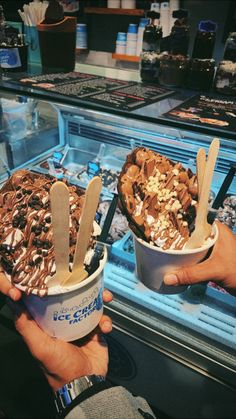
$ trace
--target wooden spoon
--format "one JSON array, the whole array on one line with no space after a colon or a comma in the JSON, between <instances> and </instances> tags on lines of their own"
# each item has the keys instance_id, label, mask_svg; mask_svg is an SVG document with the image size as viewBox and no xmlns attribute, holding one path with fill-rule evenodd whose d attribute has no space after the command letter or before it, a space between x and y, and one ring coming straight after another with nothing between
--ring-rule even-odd
<instances>
[{"instance_id":1,"label":"wooden spoon","mask_svg":"<svg viewBox=\"0 0 236 419\"><path fill-rule=\"evenodd\" d=\"M211 184L214 171L215 164L217 159L220 143L218 139L214 139L211 144L209 150L208 158L204 175L203 180L201 193L197 210L197 214L195 222L195 229L192 234L185 247L186 249L197 248L201 246L206 238L207 238L208 234L206 226L206 220L208 209L208 202Z\"/></svg>"},{"instance_id":2,"label":"wooden spoon","mask_svg":"<svg viewBox=\"0 0 236 419\"><path fill-rule=\"evenodd\" d=\"M92 178L87 187L85 195L85 199L80 220L80 226L78 231L72 271L70 277L65 279L61 285L63 286L74 285L82 281L88 276L88 272L84 268L84 261L85 257L88 247L90 239L93 226L93 223L99 201L99 197L101 192L102 184L101 178L97 176L97 177Z\"/></svg>"},{"instance_id":3,"label":"wooden spoon","mask_svg":"<svg viewBox=\"0 0 236 419\"><path fill-rule=\"evenodd\" d=\"M51 211L52 215L52 221L53 237L56 269L56 273L54 277L49 281L48 286L51 287L59 284L64 281L70 276L69 267L69 216L70 212L69 197L69 191L67 186L63 182L57 181L52 186L50 190Z\"/></svg>"},{"instance_id":4,"label":"wooden spoon","mask_svg":"<svg viewBox=\"0 0 236 419\"><path fill-rule=\"evenodd\" d=\"M198 204L200 199L202 191L203 182L206 165L206 154L205 149L201 148L198 151L196 161L197 172L198 186ZM212 228L211 223L210 225L207 221L207 217L206 216L205 227L208 237L210 235Z\"/></svg>"},{"instance_id":5,"label":"wooden spoon","mask_svg":"<svg viewBox=\"0 0 236 419\"><path fill-rule=\"evenodd\" d=\"M197 175L198 187L198 199L199 199L201 194L203 181L205 169L206 167L206 153L204 148L200 148L197 153L196 162Z\"/></svg>"}]
</instances>

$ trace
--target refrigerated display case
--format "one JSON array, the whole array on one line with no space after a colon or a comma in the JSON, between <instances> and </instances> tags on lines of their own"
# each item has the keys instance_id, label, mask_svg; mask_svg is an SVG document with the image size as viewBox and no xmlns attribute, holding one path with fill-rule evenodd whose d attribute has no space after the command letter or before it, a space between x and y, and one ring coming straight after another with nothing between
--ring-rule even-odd
<instances>
[{"instance_id":1,"label":"refrigerated display case","mask_svg":"<svg viewBox=\"0 0 236 419\"><path fill-rule=\"evenodd\" d=\"M234 418L236 410L236 298L212 282L190 286L183 294L163 295L146 288L137 278L135 272L135 259L132 239L127 222L118 208L107 241L109 259L105 268L104 285L114 293L114 301L105 308L114 321L114 330L108 338L110 357L109 378L116 384L124 385L132 392L145 397L152 406L172 418ZM213 137L220 138L221 145L211 191L213 201L228 172L236 163L236 133L225 128L200 127L192 121L186 122L168 119L164 114L191 96L188 92L176 92L171 96L133 111L124 111L84 100L17 84L10 80L4 80L0 84L1 102L0 179L2 184L11 173L20 168L26 168L35 172L63 176L71 183L85 187L98 168L103 181L101 200L97 215L102 225L111 200L116 192L117 177L128 153L137 146L148 147L195 171L196 154L199 147L208 148ZM229 204L223 214L216 211L217 215L234 230L236 203L236 180L234 177L227 192Z\"/></svg>"}]
</instances>

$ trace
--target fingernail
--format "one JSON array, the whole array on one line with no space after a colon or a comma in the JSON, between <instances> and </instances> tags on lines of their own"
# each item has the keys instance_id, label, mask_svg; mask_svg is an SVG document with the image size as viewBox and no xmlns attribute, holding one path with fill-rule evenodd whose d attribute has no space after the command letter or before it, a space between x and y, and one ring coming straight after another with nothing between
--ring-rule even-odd
<instances>
[{"instance_id":1,"label":"fingernail","mask_svg":"<svg viewBox=\"0 0 236 419\"><path fill-rule=\"evenodd\" d=\"M16 298L16 292L14 288L10 288L10 289L8 293L9 296L14 302Z\"/></svg>"},{"instance_id":2,"label":"fingernail","mask_svg":"<svg viewBox=\"0 0 236 419\"><path fill-rule=\"evenodd\" d=\"M165 275L164 279L164 283L167 285L177 285L178 283L178 277L174 274L167 274L169 275Z\"/></svg>"}]
</instances>

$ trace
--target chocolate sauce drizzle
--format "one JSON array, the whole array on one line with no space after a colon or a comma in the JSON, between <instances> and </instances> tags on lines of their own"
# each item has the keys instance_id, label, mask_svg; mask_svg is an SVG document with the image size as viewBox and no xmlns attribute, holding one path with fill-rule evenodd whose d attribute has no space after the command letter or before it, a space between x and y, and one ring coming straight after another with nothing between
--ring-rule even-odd
<instances>
[{"instance_id":1,"label":"chocolate sauce drizzle","mask_svg":"<svg viewBox=\"0 0 236 419\"><path fill-rule=\"evenodd\" d=\"M53 234L51 226L51 216L49 195L50 187L57 180L51 177L32 173L25 170L20 170L12 175L8 182L3 186L0 196L0 215L1 219L0 230L0 256L1 264L7 275L10 276L13 284L19 284L25 287L25 291L28 295L33 289L38 295L42 296L47 294L47 281L54 275L56 270L54 253L53 238ZM68 186L70 194L70 262L73 262L77 232L79 228L79 221L84 200L84 194L83 190L75 186Z\"/></svg>"},{"instance_id":2,"label":"chocolate sauce drizzle","mask_svg":"<svg viewBox=\"0 0 236 419\"><path fill-rule=\"evenodd\" d=\"M149 242L161 247L165 250L170 248L178 250L183 248L190 235L190 227L195 217L195 210L197 195L197 187L196 176L188 169L186 171L180 163L176 163L165 157L153 151L146 148L140 147L127 156L127 159L119 178L118 187L121 203L121 208L128 219L130 227L138 236Z\"/></svg>"}]
</instances>

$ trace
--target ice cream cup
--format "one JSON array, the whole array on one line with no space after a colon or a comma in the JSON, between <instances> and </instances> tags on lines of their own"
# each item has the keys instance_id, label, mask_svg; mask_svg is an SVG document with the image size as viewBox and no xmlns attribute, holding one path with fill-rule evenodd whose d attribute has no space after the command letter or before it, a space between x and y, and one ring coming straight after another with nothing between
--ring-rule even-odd
<instances>
[{"instance_id":1,"label":"ice cream cup","mask_svg":"<svg viewBox=\"0 0 236 419\"><path fill-rule=\"evenodd\" d=\"M103 287L103 271L107 258L107 251L104 247L104 255L100 262L99 268L94 273L84 280L76 285L65 287L57 286L49 288L47 296L40 297L34 293L28 295L23 292L23 300L28 310L37 323L45 332L54 337L60 338L65 341L71 341L79 339L90 333L98 324L103 313L103 301L102 297ZM24 291L22 286L17 287Z\"/></svg>"},{"instance_id":2,"label":"ice cream cup","mask_svg":"<svg viewBox=\"0 0 236 419\"><path fill-rule=\"evenodd\" d=\"M150 244L139 238L134 235L134 242L136 261L136 275L145 286L161 294L175 294L180 293L186 290L188 286L168 286L163 283L163 278L166 273L191 265L193 265L203 260L206 256L210 248L213 247L218 237L218 229L216 224L213 224L212 230L213 232L213 238L208 238L205 244L201 248L181 250L163 250L156 246Z\"/></svg>"}]
</instances>

